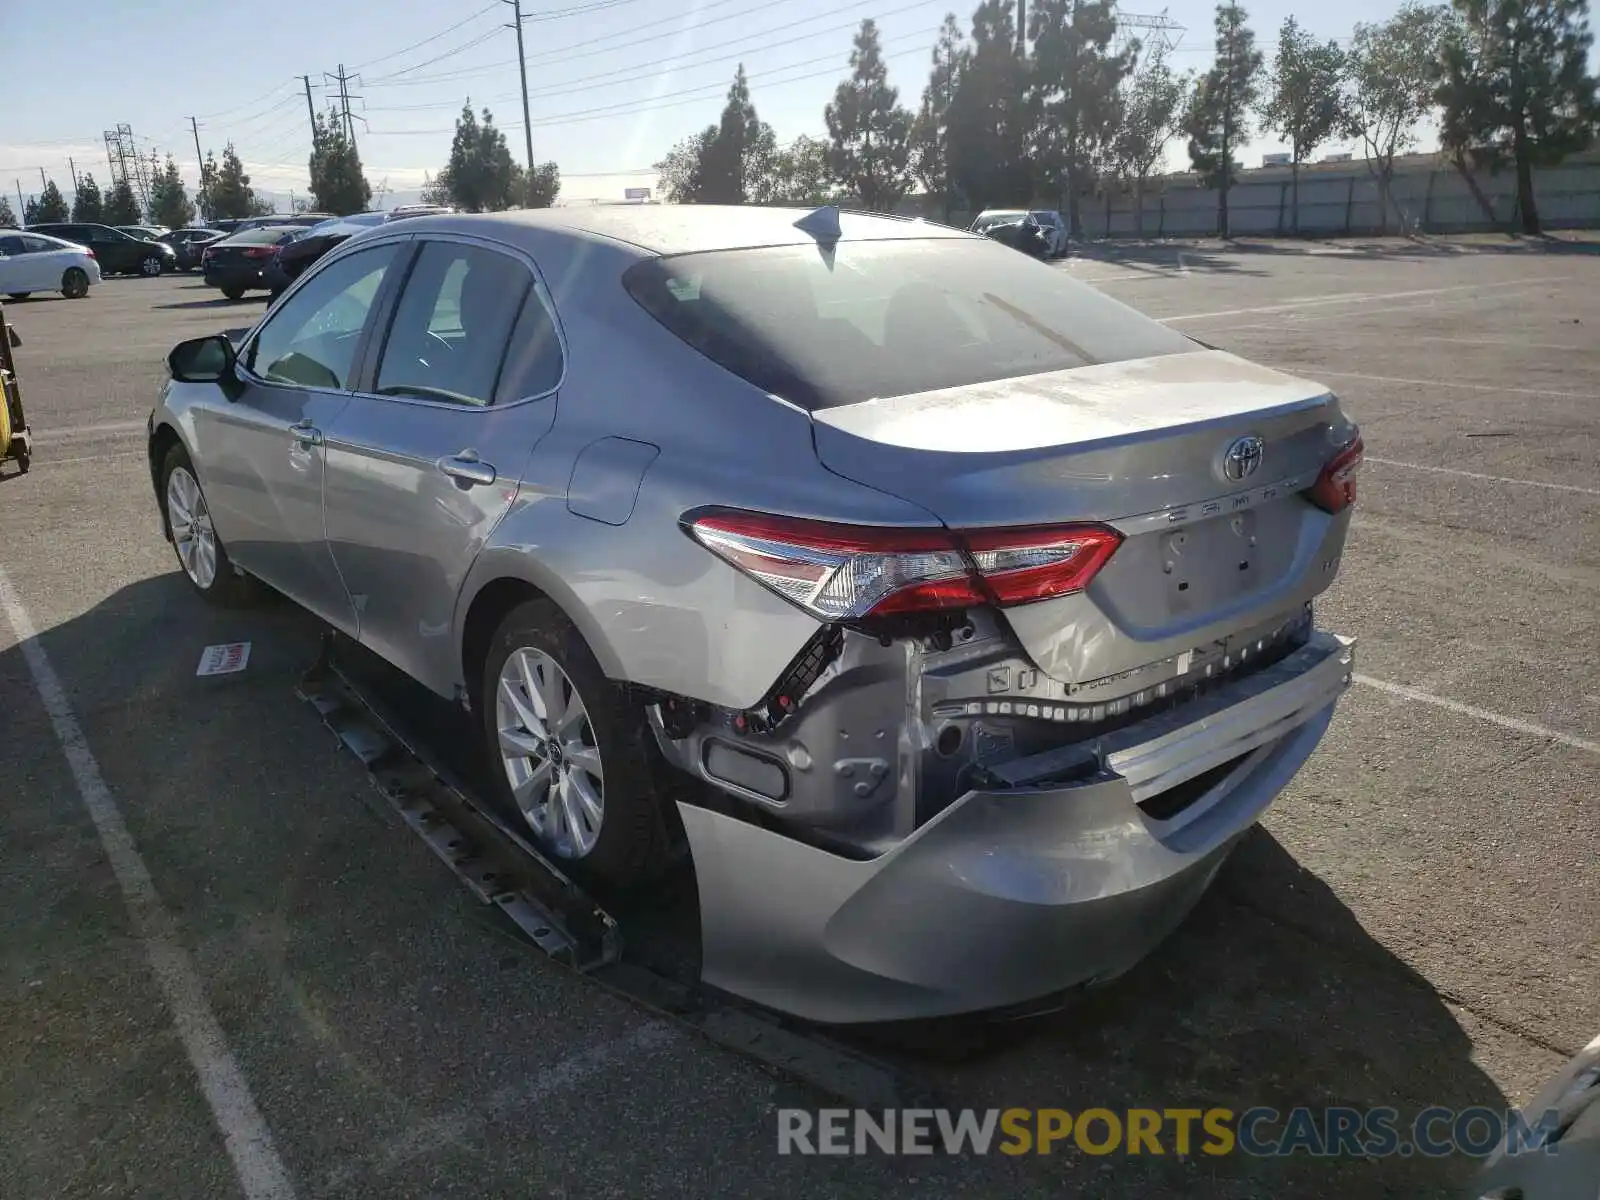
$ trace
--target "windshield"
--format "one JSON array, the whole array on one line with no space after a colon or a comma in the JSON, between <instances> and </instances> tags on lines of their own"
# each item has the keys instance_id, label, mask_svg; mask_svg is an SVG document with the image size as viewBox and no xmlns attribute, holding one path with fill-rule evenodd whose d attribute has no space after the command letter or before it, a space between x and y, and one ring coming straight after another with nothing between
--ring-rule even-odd
<instances>
[{"instance_id":1,"label":"windshield","mask_svg":"<svg viewBox=\"0 0 1600 1200\"><path fill-rule=\"evenodd\" d=\"M986 239L939 239L841 243L830 257L809 246L713 252L647 260L627 270L623 283L635 300L678 337L745 381L811 410L1107 362L1194 351L1193 341L1061 273Z\"/></svg>"},{"instance_id":2,"label":"windshield","mask_svg":"<svg viewBox=\"0 0 1600 1200\"><path fill-rule=\"evenodd\" d=\"M983 230L997 225L1017 222L1023 219L1027 214L1021 211L998 211L981 214L977 219L972 227L973 230Z\"/></svg>"}]
</instances>

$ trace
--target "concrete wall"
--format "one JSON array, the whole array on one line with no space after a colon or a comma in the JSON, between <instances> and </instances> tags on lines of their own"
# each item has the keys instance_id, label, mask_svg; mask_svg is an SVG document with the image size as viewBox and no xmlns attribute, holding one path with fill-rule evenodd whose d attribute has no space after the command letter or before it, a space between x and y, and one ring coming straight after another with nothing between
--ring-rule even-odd
<instances>
[{"instance_id":1,"label":"concrete wall","mask_svg":"<svg viewBox=\"0 0 1600 1200\"><path fill-rule=\"evenodd\" d=\"M1510 227L1515 217L1515 175L1509 168L1496 176L1480 170L1473 178L1493 209L1494 221L1489 221L1460 173L1449 163L1431 159L1419 165L1414 158L1398 169L1392 184L1393 205L1384 205L1377 182L1362 162L1302 168L1296 208L1290 173L1281 167L1248 172L1229 192L1230 231L1233 236L1337 236L1410 233L1488 232ZM1196 185L1192 176L1170 176L1148 180L1144 196L1142 237L1204 237L1218 234L1217 191ZM1600 161L1572 161L1535 171L1535 193L1542 224L1548 229L1600 227ZM1104 193L1082 195L1078 212L1085 236L1092 238L1141 236L1132 196L1113 186ZM918 197L900 207L936 216L926 198ZM966 224L972 214L957 212L951 215L952 224ZM1060 199L1035 202L1040 207L1058 207Z\"/></svg>"}]
</instances>

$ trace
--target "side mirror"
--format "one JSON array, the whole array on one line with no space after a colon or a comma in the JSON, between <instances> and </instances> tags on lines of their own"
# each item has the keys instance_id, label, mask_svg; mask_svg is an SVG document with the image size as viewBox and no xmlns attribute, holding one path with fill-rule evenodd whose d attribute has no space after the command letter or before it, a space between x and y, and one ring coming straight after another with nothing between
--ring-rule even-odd
<instances>
[{"instance_id":1,"label":"side mirror","mask_svg":"<svg viewBox=\"0 0 1600 1200\"><path fill-rule=\"evenodd\" d=\"M209 382L220 383L235 379L236 350L226 336L213 335L181 342L166 356L172 379L181 382Z\"/></svg>"}]
</instances>

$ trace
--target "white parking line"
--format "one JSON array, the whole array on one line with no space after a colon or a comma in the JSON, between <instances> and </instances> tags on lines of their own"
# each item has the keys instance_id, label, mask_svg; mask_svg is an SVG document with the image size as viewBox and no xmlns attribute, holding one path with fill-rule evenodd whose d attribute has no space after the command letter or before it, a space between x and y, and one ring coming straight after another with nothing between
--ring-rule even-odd
<instances>
[{"instance_id":1,"label":"white parking line","mask_svg":"<svg viewBox=\"0 0 1600 1200\"><path fill-rule=\"evenodd\" d=\"M1413 688L1357 673L1353 677L1355 682L1398 697L1415 701L1467 716L1511 730L1554 742L1593 754L1600 754L1600 743L1499 714Z\"/></svg>"},{"instance_id":2,"label":"white parking line","mask_svg":"<svg viewBox=\"0 0 1600 1200\"><path fill-rule=\"evenodd\" d=\"M147 430L147 422L142 420L43 428L34 431L34 439L41 442L64 438L81 437L138 432Z\"/></svg>"},{"instance_id":3,"label":"white parking line","mask_svg":"<svg viewBox=\"0 0 1600 1200\"><path fill-rule=\"evenodd\" d=\"M1398 467L1432 473L1438 473L1485 481L1541 488L1578 494L1600 496L1600 489L1486 474L1456 469L1433 466L1370 456L1366 456L1365 462Z\"/></svg>"},{"instance_id":4,"label":"white parking line","mask_svg":"<svg viewBox=\"0 0 1600 1200\"><path fill-rule=\"evenodd\" d=\"M35 469L45 467L97 461L107 461L140 458L146 458L147 451L137 450L94 455L76 456L65 458L36 458L31 465Z\"/></svg>"},{"instance_id":5,"label":"white parking line","mask_svg":"<svg viewBox=\"0 0 1600 1200\"><path fill-rule=\"evenodd\" d=\"M1472 290L1489 291L1503 291L1563 281L1568 277L1558 276L1497 283L1476 283L1438 288L1382 293L1351 292L1317 297L1304 297L1273 305L1156 317L1155 319L1165 322L1199 320L1223 317L1287 311L1337 304L1360 303L1425 296L1441 295Z\"/></svg>"},{"instance_id":6,"label":"white parking line","mask_svg":"<svg viewBox=\"0 0 1600 1200\"><path fill-rule=\"evenodd\" d=\"M271 1135L205 997L200 977L179 939L175 921L163 905L53 667L39 641L32 620L5 571L0 566L0 605L13 631L86 808L94 824L183 1045L217 1123L247 1200L292 1200L294 1189Z\"/></svg>"},{"instance_id":7,"label":"white parking line","mask_svg":"<svg viewBox=\"0 0 1600 1200\"><path fill-rule=\"evenodd\" d=\"M1317 367L1315 371L1320 374L1335 377L1382 383L1436 387L1494 393L1579 399L1590 399L1595 394L1546 389L1454 382L1435 379L1430 380L1383 376L1333 370Z\"/></svg>"}]
</instances>

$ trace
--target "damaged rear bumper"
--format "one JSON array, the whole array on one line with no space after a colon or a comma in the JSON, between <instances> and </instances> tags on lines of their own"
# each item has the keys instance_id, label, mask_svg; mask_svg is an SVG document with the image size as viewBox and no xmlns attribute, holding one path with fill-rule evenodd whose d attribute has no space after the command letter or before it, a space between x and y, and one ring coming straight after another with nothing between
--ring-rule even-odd
<instances>
[{"instance_id":1,"label":"damaged rear bumper","mask_svg":"<svg viewBox=\"0 0 1600 1200\"><path fill-rule=\"evenodd\" d=\"M1006 786L968 792L894 848L869 862L849 859L708 809L680 804L699 879L704 982L784 1012L825 1023L849 1023L925 1018L1018 1005L1121 973L1144 957L1179 924L1204 892L1229 853L1316 748L1353 673L1353 641L1318 633L1306 645L1270 667L1096 742L1094 773L1084 775L1080 747L1072 782L1062 782L1067 764L1051 753L1006 764Z\"/></svg>"}]
</instances>

